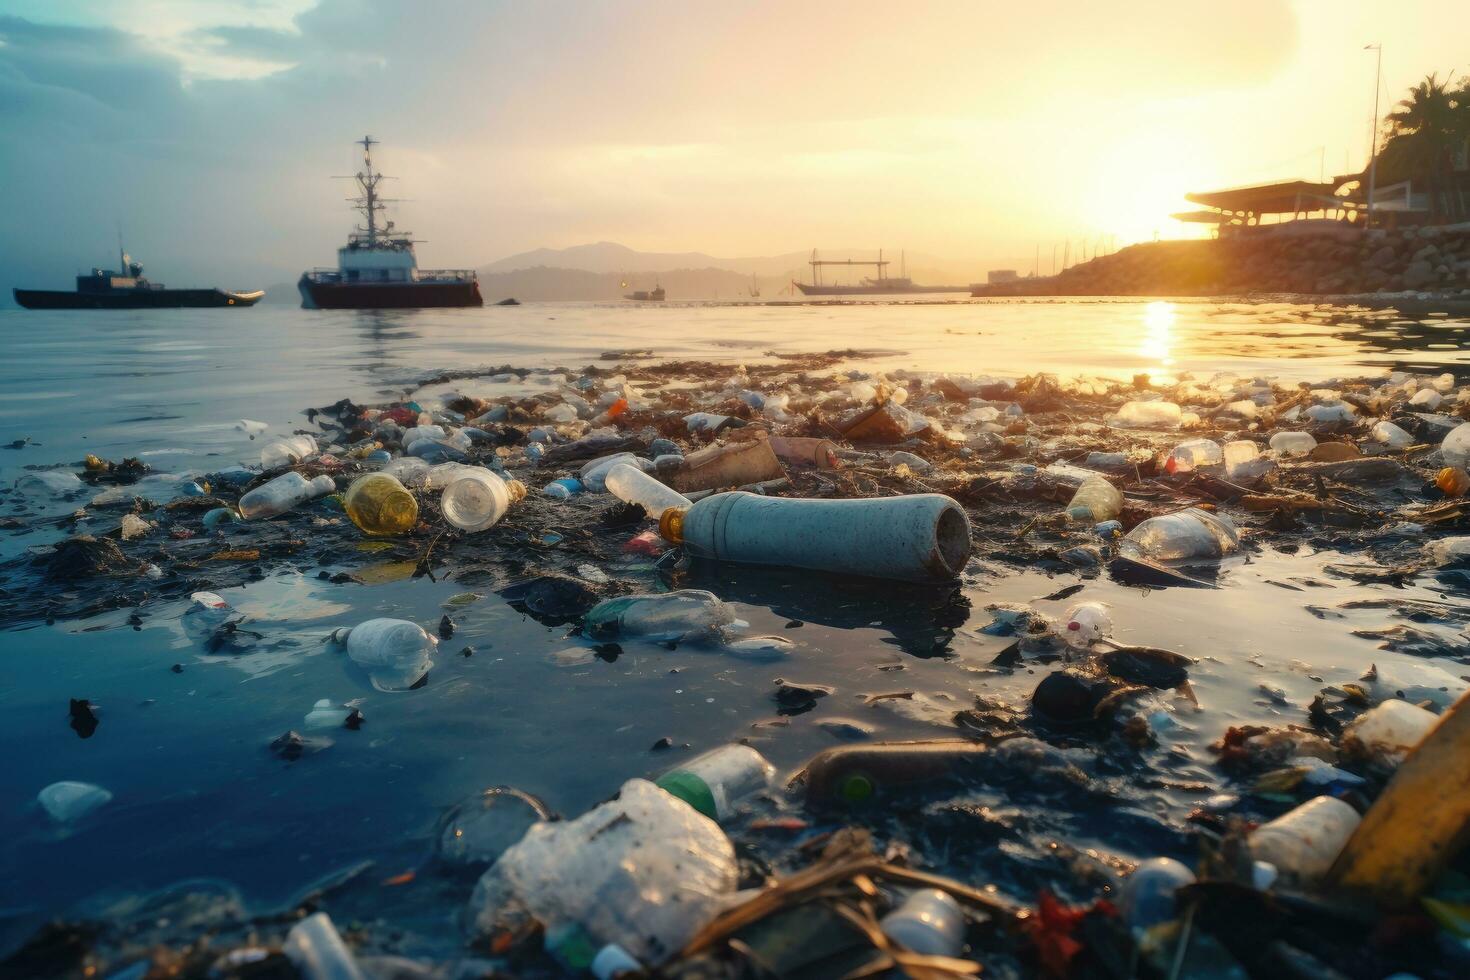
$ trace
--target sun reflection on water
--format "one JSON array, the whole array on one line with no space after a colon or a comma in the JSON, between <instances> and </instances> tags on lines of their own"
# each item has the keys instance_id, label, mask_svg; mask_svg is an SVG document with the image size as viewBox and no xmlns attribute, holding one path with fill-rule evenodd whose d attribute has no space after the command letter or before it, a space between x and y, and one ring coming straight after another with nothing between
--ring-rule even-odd
<instances>
[{"instance_id":1,"label":"sun reflection on water","mask_svg":"<svg viewBox=\"0 0 1470 980\"><path fill-rule=\"evenodd\" d=\"M1138 352L1141 357L1154 361L1162 368L1166 369L1174 365L1174 359L1171 355L1173 329L1176 318L1175 304L1165 301L1153 301L1145 306L1143 313L1144 334L1141 341Z\"/></svg>"}]
</instances>

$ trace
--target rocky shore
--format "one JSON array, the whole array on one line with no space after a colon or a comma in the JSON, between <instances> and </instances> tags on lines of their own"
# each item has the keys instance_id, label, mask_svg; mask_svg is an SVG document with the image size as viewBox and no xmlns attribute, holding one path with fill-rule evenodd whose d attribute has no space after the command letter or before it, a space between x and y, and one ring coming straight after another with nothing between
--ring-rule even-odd
<instances>
[{"instance_id":1,"label":"rocky shore","mask_svg":"<svg viewBox=\"0 0 1470 980\"><path fill-rule=\"evenodd\" d=\"M1084 295L1091 296L1148 295L1179 296L1284 293L1327 295L1353 295L1428 292L1454 303L1470 301L1470 225L1362 232L1348 227L1293 234L1271 228L1253 230L1214 240L1167 241L1141 244L1072 267L1055 276L981 287L977 295L994 296Z\"/></svg>"}]
</instances>

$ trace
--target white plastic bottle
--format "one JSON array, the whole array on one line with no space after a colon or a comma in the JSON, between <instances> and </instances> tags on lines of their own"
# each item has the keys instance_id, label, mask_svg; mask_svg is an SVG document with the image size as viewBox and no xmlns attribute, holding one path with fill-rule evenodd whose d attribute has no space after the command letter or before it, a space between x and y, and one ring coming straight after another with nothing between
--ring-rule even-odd
<instances>
[{"instance_id":1,"label":"white plastic bottle","mask_svg":"<svg viewBox=\"0 0 1470 980\"><path fill-rule=\"evenodd\" d=\"M1317 441L1310 433L1285 431L1276 433L1270 438L1269 445L1271 449L1285 456L1304 456L1310 453L1317 445Z\"/></svg>"},{"instance_id":2,"label":"white plastic bottle","mask_svg":"<svg viewBox=\"0 0 1470 980\"><path fill-rule=\"evenodd\" d=\"M269 470L302 462L318 452L318 446L314 438L308 434L302 434L273 442L263 447L260 455L262 467Z\"/></svg>"},{"instance_id":3,"label":"white plastic bottle","mask_svg":"<svg viewBox=\"0 0 1470 980\"><path fill-rule=\"evenodd\" d=\"M758 752L749 746L732 743L701 754L687 763L660 776L654 783L660 788L684 801L706 816L718 822L728 819L739 802L769 790L776 769Z\"/></svg>"},{"instance_id":4,"label":"white plastic bottle","mask_svg":"<svg viewBox=\"0 0 1470 980\"><path fill-rule=\"evenodd\" d=\"M625 502L642 506L652 520L658 521L669 508L690 508L691 500L645 473L637 467L623 463L619 463L610 468L605 478L607 490Z\"/></svg>"},{"instance_id":5,"label":"white plastic bottle","mask_svg":"<svg viewBox=\"0 0 1470 980\"><path fill-rule=\"evenodd\" d=\"M307 501L334 492L336 484L330 476L322 475L310 480L292 470L247 493L239 499L239 510L242 517L247 520L273 517L286 512Z\"/></svg>"},{"instance_id":6,"label":"white plastic bottle","mask_svg":"<svg viewBox=\"0 0 1470 980\"><path fill-rule=\"evenodd\" d=\"M326 912L318 912L304 919L290 929L283 945L283 952L305 980L366 980Z\"/></svg>"},{"instance_id":7,"label":"white plastic bottle","mask_svg":"<svg viewBox=\"0 0 1470 980\"><path fill-rule=\"evenodd\" d=\"M1459 425L1446 436L1441 445L1441 453L1445 465L1451 467L1470 468L1470 421Z\"/></svg>"},{"instance_id":8,"label":"white plastic bottle","mask_svg":"<svg viewBox=\"0 0 1470 980\"><path fill-rule=\"evenodd\" d=\"M467 470L454 478L444 489L441 499L441 510L446 520L455 527L468 532L484 531L501 520L512 505L522 499L526 492L524 486L516 480L506 481L490 470Z\"/></svg>"},{"instance_id":9,"label":"white plastic bottle","mask_svg":"<svg viewBox=\"0 0 1470 980\"><path fill-rule=\"evenodd\" d=\"M375 686L384 691L407 690L419 681L433 665L432 657L437 647L437 640L417 624L402 619L379 618L366 621L349 629L336 631L332 637L339 642L345 641L348 657L368 672Z\"/></svg>"},{"instance_id":10,"label":"white plastic bottle","mask_svg":"<svg viewBox=\"0 0 1470 980\"><path fill-rule=\"evenodd\" d=\"M922 889L911 893L899 907L882 918L880 926L886 936L912 952L932 956L957 957L963 948L965 928L963 912L954 898L940 889Z\"/></svg>"},{"instance_id":11,"label":"white plastic bottle","mask_svg":"<svg viewBox=\"0 0 1470 980\"><path fill-rule=\"evenodd\" d=\"M1359 814L1347 803L1334 797L1318 796L1256 829L1249 837L1252 856L1275 866L1280 873L1299 883L1311 883L1325 876L1360 823Z\"/></svg>"}]
</instances>

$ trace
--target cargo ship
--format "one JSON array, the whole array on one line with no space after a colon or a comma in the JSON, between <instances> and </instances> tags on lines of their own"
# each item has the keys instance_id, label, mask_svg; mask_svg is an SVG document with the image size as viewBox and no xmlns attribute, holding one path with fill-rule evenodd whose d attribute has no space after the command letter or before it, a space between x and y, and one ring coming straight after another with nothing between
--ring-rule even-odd
<instances>
[{"instance_id":1,"label":"cargo ship","mask_svg":"<svg viewBox=\"0 0 1470 980\"><path fill-rule=\"evenodd\" d=\"M636 290L623 296L625 300L644 302L661 302L665 300L666 293L661 284L656 283L654 290Z\"/></svg>"},{"instance_id":2,"label":"cargo ship","mask_svg":"<svg viewBox=\"0 0 1470 980\"><path fill-rule=\"evenodd\" d=\"M968 293L972 288L968 285L928 285L915 283L905 275L891 277L887 275L887 269L891 262L883 259L880 248L877 260L821 260L814 249L808 264L812 267L812 283L792 282L806 296L881 295L933 293ZM828 266L876 267L876 276L863 278L858 284L822 284L821 269Z\"/></svg>"},{"instance_id":3,"label":"cargo ship","mask_svg":"<svg viewBox=\"0 0 1470 980\"><path fill-rule=\"evenodd\" d=\"M352 176L360 193L352 202L365 220L349 234L347 244L338 250L337 269L316 269L303 273L298 283L304 309L363 309L469 307L484 306L476 274L473 270L420 270L417 266L412 233L396 230L393 221L380 221L386 205L378 194L378 186L386 177L372 168L371 147L380 143L369 136L358 142L363 148L363 169Z\"/></svg>"},{"instance_id":4,"label":"cargo ship","mask_svg":"<svg viewBox=\"0 0 1470 980\"><path fill-rule=\"evenodd\" d=\"M265 293L259 290L242 292L222 290L217 288L167 289L164 284L151 282L143 276L143 266L132 258L119 246L120 271L93 268L89 273L76 276L76 291L13 289L14 298L19 305L27 309L145 309L168 308L247 307L255 304Z\"/></svg>"}]
</instances>

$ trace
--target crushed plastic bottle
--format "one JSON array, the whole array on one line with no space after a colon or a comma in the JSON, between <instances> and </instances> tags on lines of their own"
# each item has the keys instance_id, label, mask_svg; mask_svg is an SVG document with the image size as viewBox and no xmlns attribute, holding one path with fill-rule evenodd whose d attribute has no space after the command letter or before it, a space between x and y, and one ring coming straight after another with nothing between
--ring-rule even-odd
<instances>
[{"instance_id":1,"label":"crushed plastic bottle","mask_svg":"<svg viewBox=\"0 0 1470 980\"><path fill-rule=\"evenodd\" d=\"M1183 415L1180 405L1170 402L1169 401L1130 401L1121 406L1117 414L1109 419L1109 423L1115 427L1132 428L1177 429L1182 425Z\"/></svg>"},{"instance_id":2,"label":"crushed plastic bottle","mask_svg":"<svg viewBox=\"0 0 1470 980\"><path fill-rule=\"evenodd\" d=\"M1310 433L1300 432L1278 432L1273 435L1269 442L1270 448L1284 456L1296 457L1308 455L1317 446L1317 440Z\"/></svg>"},{"instance_id":3,"label":"crushed plastic bottle","mask_svg":"<svg viewBox=\"0 0 1470 980\"><path fill-rule=\"evenodd\" d=\"M702 590L681 590L667 593L624 596L600 602L586 613L583 630L588 637L599 640L635 637L657 642L719 639L725 630L738 622L733 609L712 593Z\"/></svg>"},{"instance_id":4,"label":"crushed plastic bottle","mask_svg":"<svg viewBox=\"0 0 1470 980\"><path fill-rule=\"evenodd\" d=\"M475 470L461 474L445 487L441 500L441 510L447 522L459 529L471 533L486 530L500 521L512 505L525 497L525 487L518 481L506 480L487 470Z\"/></svg>"},{"instance_id":5,"label":"crushed plastic bottle","mask_svg":"<svg viewBox=\"0 0 1470 980\"><path fill-rule=\"evenodd\" d=\"M776 769L755 749L745 745L729 744L704 753L659 777L655 783L660 788L685 802L710 819L721 822L729 819L739 802L769 791Z\"/></svg>"},{"instance_id":6,"label":"crushed plastic bottle","mask_svg":"<svg viewBox=\"0 0 1470 980\"><path fill-rule=\"evenodd\" d=\"M363 973L341 938L330 918L325 912L317 912L300 921L288 931L283 947L283 952L304 980L366 980Z\"/></svg>"},{"instance_id":7,"label":"crushed plastic bottle","mask_svg":"<svg viewBox=\"0 0 1470 980\"><path fill-rule=\"evenodd\" d=\"M402 619L376 618L334 633L333 638L340 643L345 643L349 658L366 670L375 688L385 692L408 691L425 677L433 665L432 657L437 647L437 640L416 624Z\"/></svg>"},{"instance_id":8,"label":"crushed plastic bottle","mask_svg":"<svg viewBox=\"0 0 1470 980\"><path fill-rule=\"evenodd\" d=\"M240 514L246 521L274 517L286 512L312 499L335 492L335 484L331 476L322 475L309 480L297 472L291 471L281 475L241 497L238 503Z\"/></svg>"},{"instance_id":9,"label":"crushed plastic bottle","mask_svg":"<svg viewBox=\"0 0 1470 980\"><path fill-rule=\"evenodd\" d=\"M301 434L288 438L270 443L263 447L260 454L262 467L267 471L281 467L295 465L308 459L318 452L318 444L310 434Z\"/></svg>"},{"instance_id":10,"label":"crushed plastic bottle","mask_svg":"<svg viewBox=\"0 0 1470 980\"><path fill-rule=\"evenodd\" d=\"M533 919L544 927L548 951L569 969L586 970L601 947L617 942L632 957L646 963L662 962L680 949L729 902L739 878L733 846L717 824L646 780L634 779L624 783L617 797L574 820L536 823L483 874L471 899L468 916L476 933L487 936L522 929Z\"/></svg>"},{"instance_id":11,"label":"crushed plastic bottle","mask_svg":"<svg viewBox=\"0 0 1470 980\"><path fill-rule=\"evenodd\" d=\"M1123 500L1122 494L1101 476L1092 475L1083 481L1069 503L1065 511L1069 520L1077 522L1098 523L1116 518L1121 512Z\"/></svg>"},{"instance_id":12,"label":"crushed plastic bottle","mask_svg":"<svg viewBox=\"0 0 1470 980\"><path fill-rule=\"evenodd\" d=\"M1359 814L1348 803L1331 796L1318 796L1256 829L1249 838L1252 855L1275 866L1284 878L1300 884L1310 884L1324 877L1360 822Z\"/></svg>"},{"instance_id":13,"label":"crushed plastic bottle","mask_svg":"<svg viewBox=\"0 0 1470 980\"><path fill-rule=\"evenodd\" d=\"M1063 617L1062 639L1069 647L1084 649L1094 642L1111 634L1113 624L1104 604L1100 602L1089 601L1075 604L1068 609Z\"/></svg>"},{"instance_id":14,"label":"crushed plastic bottle","mask_svg":"<svg viewBox=\"0 0 1470 980\"><path fill-rule=\"evenodd\" d=\"M377 536L399 535L412 530L418 520L418 504L414 496L394 477L386 473L378 472L361 476L350 485L343 498L344 511L357 527L367 534Z\"/></svg>"},{"instance_id":15,"label":"crushed plastic bottle","mask_svg":"<svg viewBox=\"0 0 1470 980\"><path fill-rule=\"evenodd\" d=\"M1405 430L1391 422L1385 420L1377 422L1373 427L1370 434L1372 439L1392 449L1400 449L1408 447L1414 443L1414 438Z\"/></svg>"},{"instance_id":16,"label":"crushed plastic bottle","mask_svg":"<svg viewBox=\"0 0 1470 980\"><path fill-rule=\"evenodd\" d=\"M606 485L609 492L625 502L641 506L651 519L658 521L669 508L686 509L692 505L689 499L635 467L621 462L610 468L606 476Z\"/></svg>"},{"instance_id":17,"label":"crushed plastic bottle","mask_svg":"<svg viewBox=\"0 0 1470 980\"><path fill-rule=\"evenodd\" d=\"M1186 473L1208 466L1221 465L1224 461L1224 453L1222 447L1213 440L1201 438L1184 441L1172 449L1165 461L1164 468L1167 473Z\"/></svg>"},{"instance_id":18,"label":"crushed plastic bottle","mask_svg":"<svg viewBox=\"0 0 1470 980\"><path fill-rule=\"evenodd\" d=\"M964 947L965 923L963 911L952 896L940 889L921 889L910 893L896 909L883 917L880 926L885 936L912 952L930 956L957 957Z\"/></svg>"},{"instance_id":19,"label":"crushed plastic bottle","mask_svg":"<svg viewBox=\"0 0 1470 980\"><path fill-rule=\"evenodd\" d=\"M52 819L58 823L68 823L76 821L112 800L113 794L102 787L87 783L74 781L61 781L48 785L37 794L38 802Z\"/></svg>"},{"instance_id":20,"label":"crushed plastic bottle","mask_svg":"<svg viewBox=\"0 0 1470 980\"><path fill-rule=\"evenodd\" d=\"M87 487L74 473L57 470L26 473L15 481L15 489L26 496L35 498L64 497L79 493Z\"/></svg>"},{"instance_id":21,"label":"crushed plastic bottle","mask_svg":"<svg viewBox=\"0 0 1470 980\"><path fill-rule=\"evenodd\" d=\"M1194 559L1216 559L1235 550L1240 542L1239 531L1227 517L1195 508L1147 519L1136 526L1119 544L1119 551L1126 556L1161 561L1182 561Z\"/></svg>"},{"instance_id":22,"label":"crushed plastic bottle","mask_svg":"<svg viewBox=\"0 0 1470 980\"><path fill-rule=\"evenodd\" d=\"M1442 442L1440 451L1445 465L1462 469L1470 469L1470 421L1459 425L1448 434Z\"/></svg>"},{"instance_id":23,"label":"crushed plastic bottle","mask_svg":"<svg viewBox=\"0 0 1470 980\"><path fill-rule=\"evenodd\" d=\"M1439 720L1439 716L1417 705L1398 699L1388 699L1360 715L1343 733L1341 741L1344 751L1360 757L1382 770L1395 769Z\"/></svg>"}]
</instances>

